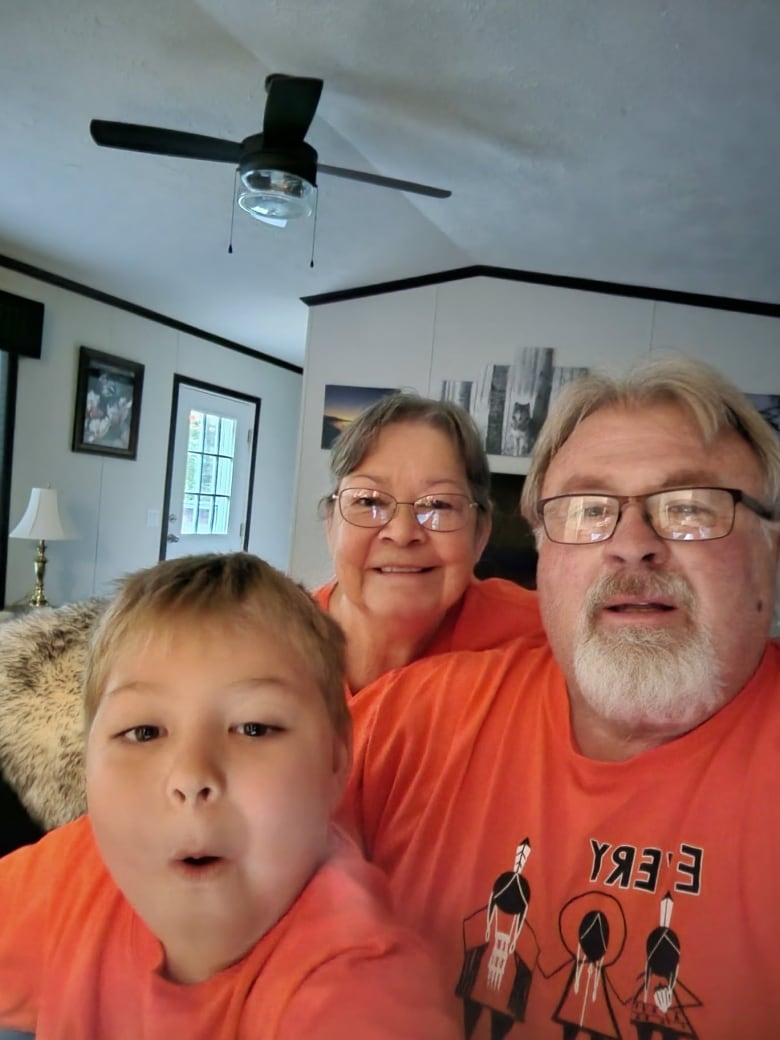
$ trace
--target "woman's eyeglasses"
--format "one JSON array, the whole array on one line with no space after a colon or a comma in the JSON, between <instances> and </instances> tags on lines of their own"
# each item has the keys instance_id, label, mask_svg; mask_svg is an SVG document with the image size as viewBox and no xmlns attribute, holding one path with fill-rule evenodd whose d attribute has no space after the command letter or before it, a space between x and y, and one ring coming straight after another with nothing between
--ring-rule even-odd
<instances>
[{"instance_id":1,"label":"woman's eyeglasses","mask_svg":"<svg viewBox=\"0 0 780 1040\"><path fill-rule=\"evenodd\" d=\"M425 530L440 532L451 532L466 527L471 510L480 506L466 495L458 493L439 493L422 496L412 501L400 501L388 493L372 489L358 488L346 488L331 495L330 500L338 503L339 511L345 521L357 527L380 528L388 525L395 515L399 506L410 506L417 522Z\"/></svg>"}]
</instances>

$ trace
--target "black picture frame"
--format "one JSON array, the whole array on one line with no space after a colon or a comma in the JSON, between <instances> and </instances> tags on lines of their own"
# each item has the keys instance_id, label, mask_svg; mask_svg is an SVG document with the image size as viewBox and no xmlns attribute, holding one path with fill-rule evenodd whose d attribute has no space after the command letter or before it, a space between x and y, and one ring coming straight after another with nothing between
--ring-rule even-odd
<instances>
[{"instance_id":1,"label":"black picture frame","mask_svg":"<svg viewBox=\"0 0 780 1040\"><path fill-rule=\"evenodd\" d=\"M144 365L81 345L79 349L77 381L72 440L72 451L135 460L137 452L144 371Z\"/></svg>"}]
</instances>

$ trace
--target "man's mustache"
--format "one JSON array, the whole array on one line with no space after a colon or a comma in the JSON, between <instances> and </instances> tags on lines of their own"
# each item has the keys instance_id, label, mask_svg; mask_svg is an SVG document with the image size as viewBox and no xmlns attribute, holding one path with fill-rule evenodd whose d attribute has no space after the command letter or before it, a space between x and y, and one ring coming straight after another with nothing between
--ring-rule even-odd
<instances>
[{"instance_id":1,"label":"man's mustache","mask_svg":"<svg viewBox=\"0 0 780 1040\"><path fill-rule=\"evenodd\" d=\"M584 601L584 616L590 621L606 604L625 597L645 600L649 602L662 601L683 609L692 610L695 604L695 595L689 582L679 573L643 573L619 573L602 576L589 588Z\"/></svg>"}]
</instances>

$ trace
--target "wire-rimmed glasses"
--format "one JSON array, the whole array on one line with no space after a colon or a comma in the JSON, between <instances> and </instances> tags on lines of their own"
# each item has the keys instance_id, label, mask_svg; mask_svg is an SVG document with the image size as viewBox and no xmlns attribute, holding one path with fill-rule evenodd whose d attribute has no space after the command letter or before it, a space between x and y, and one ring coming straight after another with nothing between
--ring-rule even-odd
<instances>
[{"instance_id":1,"label":"wire-rimmed glasses","mask_svg":"<svg viewBox=\"0 0 780 1040\"><path fill-rule=\"evenodd\" d=\"M667 540L713 540L725 537L731 533L734 523L736 506L739 502L765 520L773 520L772 510L739 489L715 487L692 487L667 489L645 495L623 496L592 493L575 493L555 496L540 500L536 506L548 538L552 541L565 544L586 544L608 540L615 532L624 507L629 502L635 501L642 504L645 518L657 536Z\"/></svg>"},{"instance_id":2,"label":"wire-rimmed glasses","mask_svg":"<svg viewBox=\"0 0 780 1040\"><path fill-rule=\"evenodd\" d=\"M440 532L456 531L466 526L471 510L480 506L465 494L444 492L421 496L413 501L400 501L387 492L363 488L345 488L330 495L331 501L336 501L341 515L346 522L358 527L369 528L380 528L388 525L395 515L399 506L411 507L417 523L426 530Z\"/></svg>"}]
</instances>

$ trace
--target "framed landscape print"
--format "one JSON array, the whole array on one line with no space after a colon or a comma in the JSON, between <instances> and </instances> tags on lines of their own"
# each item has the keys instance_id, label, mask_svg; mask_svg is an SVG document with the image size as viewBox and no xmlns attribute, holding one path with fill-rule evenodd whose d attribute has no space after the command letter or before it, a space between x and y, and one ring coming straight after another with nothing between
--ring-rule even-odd
<instances>
[{"instance_id":1,"label":"framed landscape print","mask_svg":"<svg viewBox=\"0 0 780 1040\"><path fill-rule=\"evenodd\" d=\"M395 392L395 388L380 388L327 384L325 388L321 442L321 448L330 449L338 436L361 412L381 398Z\"/></svg>"}]
</instances>

